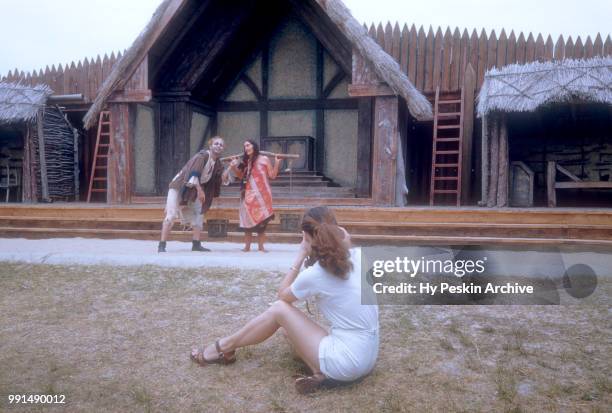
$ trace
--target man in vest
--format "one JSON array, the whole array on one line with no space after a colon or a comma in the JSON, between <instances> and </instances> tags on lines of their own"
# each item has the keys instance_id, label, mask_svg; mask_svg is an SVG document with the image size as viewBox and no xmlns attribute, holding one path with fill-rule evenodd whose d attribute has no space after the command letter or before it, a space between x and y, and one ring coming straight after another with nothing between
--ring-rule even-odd
<instances>
[{"instance_id":1,"label":"man in vest","mask_svg":"<svg viewBox=\"0 0 612 413\"><path fill-rule=\"evenodd\" d=\"M193 232L192 251L211 251L201 245L200 237L203 226L203 216L211 206L214 198L219 196L221 184L228 185L230 181L229 171L223 169L220 157L224 150L225 146L224 140L220 136L215 136L208 141L208 149L200 151L194 155L171 181L169 187L165 211L166 215L162 225L161 239L158 245L158 252L166 252L166 242L175 220L180 219L183 225L191 228Z\"/></svg>"}]
</instances>

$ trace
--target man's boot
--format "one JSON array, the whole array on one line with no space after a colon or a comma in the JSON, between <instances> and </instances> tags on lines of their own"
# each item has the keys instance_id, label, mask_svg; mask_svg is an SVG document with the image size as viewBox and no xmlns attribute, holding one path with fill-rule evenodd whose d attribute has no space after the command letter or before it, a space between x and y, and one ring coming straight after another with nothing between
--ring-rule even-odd
<instances>
[{"instance_id":1,"label":"man's boot","mask_svg":"<svg viewBox=\"0 0 612 413\"><path fill-rule=\"evenodd\" d=\"M160 241L158 245L158 253L166 252L166 241Z\"/></svg>"},{"instance_id":2,"label":"man's boot","mask_svg":"<svg viewBox=\"0 0 612 413\"><path fill-rule=\"evenodd\" d=\"M200 241L197 241L193 240L192 243L192 251L208 252L211 250L202 246Z\"/></svg>"}]
</instances>

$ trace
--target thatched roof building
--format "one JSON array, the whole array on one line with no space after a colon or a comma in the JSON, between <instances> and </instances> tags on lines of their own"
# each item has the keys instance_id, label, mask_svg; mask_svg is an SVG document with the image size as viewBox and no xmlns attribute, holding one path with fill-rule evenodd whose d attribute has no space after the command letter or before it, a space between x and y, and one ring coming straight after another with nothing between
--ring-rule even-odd
<instances>
[{"instance_id":1,"label":"thatched roof building","mask_svg":"<svg viewBox=\"0 0 612 413\"><path fill-rule=\"evenodd\" d=\"M354 49L358 51L371 66L380 79L388 84L391 89L399 96L404 98L410 112L416 119L427 120L433 117L432 107L427 98L414 87L395 59L385 52L380 45L369 36L366 30L351 14L341 0L315 0L314 2L340 33L346 37ZM150 21L120 60L114 65L113 69L100 88L98 95L84 118L84 128L89 128L96 124L98 117L104 106L114 92L123 88L148 53L169 25L181 11L190 0L164 0L158 7Z\"/></svg>"},{"instance_id":2,"label":"thatched roof building","mask_svg":"<svg viewBox=\"0 0 612 413\"><path fill-rule=\"evenodd\" d=\"M532 112L543 105L577 100L591 102L612 104L612 57L606 57L583 60L565 60L558 62L537 62L521 65L515 64L498 69L494 68L486 73L484 83L479 94L477 112L480 118L493 111L510 112Z\"/></svg>"},{"instance_id":3,"label":"thatched roof building","mask_svg":"<svg viewBox=\"0 0 612 413\"><path fill-rule=\"evenodd\" d=\"M35 119L40 108L44 106L47 99L53 92L48 86L44 85L28 86L20 84L4 82L0 82L0 124L16 123L21 122L28 122Z\"/></svg>"}]
</instances>

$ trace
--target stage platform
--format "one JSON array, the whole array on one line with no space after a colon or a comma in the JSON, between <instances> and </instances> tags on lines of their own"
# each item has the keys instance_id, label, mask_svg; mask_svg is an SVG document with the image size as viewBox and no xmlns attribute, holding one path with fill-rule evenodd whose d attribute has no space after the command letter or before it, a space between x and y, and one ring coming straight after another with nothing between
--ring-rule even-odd
<instances>
[{"instance_id":1,"label":"stage platform","mask_svg":"<svg viewBox=\"0 0 612 413\"><path fill-rule=\"evenodd\" d=\"M341 225L351 233L355 244L362 245L382 244L399 245L582 245L586 246L595 245L612 248L612 209L552 208L538 208L526 209L516 208L492 209L473 207L436 207L384 208L367 205L332 206ZM135 239L158 240L163 216L163 204L141 204L119 205L74 203L32 204L0 204L0 237L27 238L31 239L80 237L110 239ZM304 212L305 206L279 204L275 206L275 218L268 228L268 238L270 242L298 243L301 238L299 230L284 230L280 218L296 219ZM221 202L214 204L205 219L228 219L227 237L213 240L241 242L243 234L238 231L238 207ZM187 241L191 239L191 232L182 231L177 223L170 239ZM202 240L208 238L206 225Z\"/></svg>"}]
</instances>

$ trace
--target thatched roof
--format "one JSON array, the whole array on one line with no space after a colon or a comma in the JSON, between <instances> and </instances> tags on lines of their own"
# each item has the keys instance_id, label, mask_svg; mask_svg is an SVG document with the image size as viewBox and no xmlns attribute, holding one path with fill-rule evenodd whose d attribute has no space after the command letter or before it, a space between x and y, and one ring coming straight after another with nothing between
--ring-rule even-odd
<instances>
[{"instance_id":1,"label":"thatched roof","mask_svg":"<svg viewBox=\"0 0 612 413\"><path fill-rule=\"evenodd\" d=\"M410 113L419 120L426 120L433 118L431 104L412 84L397 62L380 47L368 34L366 30L351 14L341 0L314 0L330 19L347 38L351 44L372 66L381 80L387 83L393 91L406 100ZM113 67L111 72L102 85L98 94L91 107L84 117L84 125L87 129L96 124L100 112L113 92L121 89L146 55L165 27L177 13L189 0L164 0L153 15L152 19L124 55Z\"/></svg>"},{"instance_id":2,"label":"thatched roof","mask_svg":"<svg viewBox=\"0 0 612 413\"><path fill-rule=\"evenodd\" d=\"M34 86L28 86L16 83L0 82L0 124L4 124L30 121L36 118L39 108L45 105L47 99L53 92L47 85L41 84Z\"/></svg>"},{"instance_id":3,"label":"thatched roof","mask_svg":"<svg viewBox=\"0 0 612 413\"><path fill-rule=\"evenodd\" d=\"M492 111L513 112L531 112L543 105L554 103L560 103L578 100L582 101L612 104L612 57L598 58L584 60L565 60L558 62L537 62L520 65L519 64L507 66L500 69L492 69L485 74L485 80L479 94L477 111L479 118Z\"/></svg>"},{"instance_id":4,"label":"thatched roof","mask_svg":"<svg viewBox=\"0 0 612 413\"><path fill-rule=\"evenodd\" d=\"M419 120L428 120L433 118L432 106L425 96L415 88L401 68L396 60L383 50L381 46L373 39L369 35L366 30L352 15L347 7L339 0L316 0L319 5L358 51L372 66L381 80L385 81L397 95L401 96L406 100L408 108L412 116Z\"/></svg>"},{"instance_id":5,"label":"thatched roof","mask_svg":"<svg viewBox=\"0 0 612 413\"><path fill-rule=\"evenodd\" d=\"M114 91L122 88L141 62L159 35L162 29L174 15L181 5L189 0L164 0L157 8L148 24L135 40L129 49L124 54L121 59L117 61L113 67L111 72L99 89L98 93L92 105L84 117L84 127L88 129L97 123L97 119L108 99Z\"/></svg>"}]
</instances>

